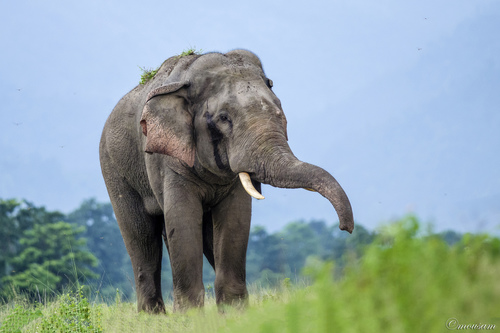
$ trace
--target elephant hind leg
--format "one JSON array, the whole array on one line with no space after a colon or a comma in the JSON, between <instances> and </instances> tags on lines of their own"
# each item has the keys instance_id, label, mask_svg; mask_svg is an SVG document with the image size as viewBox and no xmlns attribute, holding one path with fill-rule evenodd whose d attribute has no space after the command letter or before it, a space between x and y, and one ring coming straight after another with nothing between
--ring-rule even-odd
<instances>
[{"instance_id":1,"label":"elephant hind leg","mask_svg":"<svg viewBox=\"0 0 500 333\"><path fill-rule=\"evenodd\" d=\"M151 313L164 313L165 309L161 289L161 268L162 252L163 248L161 232L163 223L163 217L151 217L146 215L145 212L139 212L133 209L124 210L122 206L119 213L115 213L119 222L120 229L124 239L127 251L130 256L134 273L137 297L137 301L138 311L145 311ZM130 203L129 207L135 205Z\"/></svg>"},{"instance_id":2,"label":"elephant hind leg","mask_svg":"<svg viewBox=\"0 0 500 333\"><path fill-rule=\"evenodd\" d=\"M151 313L165 313L165 308L161 291L161 272L163 216L152 216L147 213L141 195L127 183L125 179L116 174L108 165L103 165L103 172L107 188L119 227L128 253L131 259L135 281L138 311L145 311Z\"/></svg>"},{"instance_id":3,"label":"elephant hind leg","mask_svg":"<svg viewBox=\"0 0 500 333\"><path fill-rule=\"evenodd\" d=\"M203 252L205 256L210 264L215 270L215 265L213 245L213 223L211 210L203 214Z\"/></svg>"}]
</instances>

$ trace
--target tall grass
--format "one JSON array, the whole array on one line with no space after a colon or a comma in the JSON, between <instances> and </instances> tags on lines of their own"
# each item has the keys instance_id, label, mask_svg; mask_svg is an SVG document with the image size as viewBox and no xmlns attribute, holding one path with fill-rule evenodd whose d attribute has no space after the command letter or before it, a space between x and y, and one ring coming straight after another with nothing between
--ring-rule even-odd
<instances>
[{"instance_id":1,"label":"tall grass","mask_svg":"<svg viewBox=\"0 0 500 333\"><path fill-rule=\"evenodd\" d=\"M60 325L71 322L71 318L78 317L82 331L100 328L105 332L292 332L444 332L448 330L465 328L500 329L500 240L486 235L465 235L459 243L449 246L439 237L421 234L416 221L410 218L382 229L374 243L368 246L362 258L350 257L346 259L349 264L340 276L334 279L334 264L321 262L310 258L304 273L313 283L298 286L285 279L281 288L271 289L250 288L250 306L244 311L229 309L222 315L218 312L213 298L209 292L204 310L194 310L185 314L150 315L136 312L135 304L122 302L117 296L115 304L91 304L81 295L73 300L84 304L72 306L87 315L61 315ZM59 302L43 306L21 305L0 309L1 332L9 332L6 327L18 318L17 330L32 331L49 318ZM33 314L29 318L21 315L22 311Z\"/></svg>"},{"instance_id":2,"label":"tall grass","mask_svg":"<svg viewBox=\"0 0 500 333\"><path fill-rule=\"evenodd\" d=\"M228 331L257 332L442 332L462 325L477 324L500 325L500 240L483 235L466 235L461 242L451 247L435 236L417 237L418 225L410 220L392 226L383 232L368 249L360 262L352 261L340 280L334 281L331 277L332 265L309 265L309 274L315 277L315 283L310 287L297 291L289 302L274 302L254 308L228 327Z\"/></svg>"}]
</instances>

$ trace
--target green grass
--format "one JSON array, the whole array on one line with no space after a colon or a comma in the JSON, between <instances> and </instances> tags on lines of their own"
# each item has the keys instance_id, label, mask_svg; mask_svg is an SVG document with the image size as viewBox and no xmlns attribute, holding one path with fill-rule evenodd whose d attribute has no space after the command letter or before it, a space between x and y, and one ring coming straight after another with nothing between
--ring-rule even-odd
<instances>
[{"instance_id":1,"label":"green grass","mask_svg":"<svg viewBox=\"0 0 500 333\"><path fill-rule=\"evenodd\" d=\"M194 310L185 314L172 314L170 304L166 315L151 315L136 312L136 304L123 302L118 297L113 305L90 303L81 292L67 296L63 295L56 301L47 305L39 306L14 302L0 309L0 332L30 331L45 332L56 332L61 326L68 330L69 324L79 325L79 332L143 332L291 332L446 332L448 328L460 329L464 325L491 325L486 327L500 329L500 240L486 235L465 235L462 240L450 247L440 237L421 235L415 222L411 218L383 229L374 243L369 246L361 259L348 258L349 265L337 280L333 278L333 263L323 263L311 257L304 273L312 282L294 285L285 279L281 287L274 289L263 289L256 286L250 286L250 306L244 311L230 309L223 314L219 314L213 298L207 297L204 310ZM44 324L51 323L51 330L42 330Z\"/></svg>"},{"instance_id":2,"label":"green grass","mask_svg":"<svg viewBox=\"0 0 500 333\"><path fill-rule=\"evenodd\" d=\"M102 314L102 306L98 304L91 304L84 295L84 286L81 286L76 293L71 292L65 293L60 296L54 301L44 305L36 303L32 305L21 298L14 302L13 307L4 309L0 312L0 319L2 323L0 327L0 332L90 332L95 333L102 332L102 326L101 322Z\"/></svg>"},{"instance_id":3,"label":"green grass","mask_svg":"<svg viewBox=\"0 0 500 333\"><path fill-rule=\"evenodd\" d=\"M143 68L139 66L140 69L142 73L141 76L140 84L143 85L145 84L154 77L157 73L160 67L153 69L149 69Z\"/></svg>"},{"instance_id":4,"label":"green grass","mask_svg":"<svg viewBox=\"0 0 500 333\"><path fill-rule=\"evenodd\" d=\"M138 66L142 73L141 72L141 77L140 84L143 85L147 83L149 81L154 78L161 66L156 68L149 68L149 69ZM183 50L183 52L176 57L180 58L191 55L200 55L202 52L202 50L197 50L195 46L194 48L190 48Z\"/></svg>"},{"instance_id":5,"label":"green grass","mask_svg":"<svg viewBox=\"0 0 500 333\"><path fill-rule=\"evenodd\" d=\"M183 50L183 52L182 53L178 55L178 59L179 58L191 55L198 55L202 54L203 50L202 49L198 50L197 51L196 47L190 47L190 48Z\"/></svg>"}]
</instances>

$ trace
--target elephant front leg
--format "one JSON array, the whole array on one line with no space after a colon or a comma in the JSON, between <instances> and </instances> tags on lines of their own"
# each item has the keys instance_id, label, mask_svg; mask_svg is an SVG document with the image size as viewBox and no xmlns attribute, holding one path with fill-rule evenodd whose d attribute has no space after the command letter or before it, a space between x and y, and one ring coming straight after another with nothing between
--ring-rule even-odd
<instances>
[{"instance_id":1,"label":"elephant front leg","mask_svg":"<svg viewBox=\"0 0 500 333\"><path fill-rule=\"evenodd\" d=\"M237 186L229 196L212 209L213 226L215 273L216 271L215 286L216 302L220 309L225 304L239 307L246 306L248 302L248 294L246 286L246 254L250 229L251 211L251 197L246 193L239 181Z\"/></svg>"},{"instance_id":2,"label":"elephant front leg","mask_svg":"<svg viewBox=\"0 0 500 333\"><path fill-rule=\"evenodd\" d=\"M165 196L165 227L173 279L174 311L184 311L190 308L203 306L205 292L202 278L203 256L202 222L203 216L202 206L197 196L190 193L184 193L182 189L178 189Z\"/></svg>"}]
</instances>

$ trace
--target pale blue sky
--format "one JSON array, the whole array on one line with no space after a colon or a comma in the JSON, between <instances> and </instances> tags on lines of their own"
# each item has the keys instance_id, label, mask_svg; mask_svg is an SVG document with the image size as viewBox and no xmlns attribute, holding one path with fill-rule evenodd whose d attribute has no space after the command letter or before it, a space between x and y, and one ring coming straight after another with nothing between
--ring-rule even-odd
<instances>
[{"instance_id":1,"label":"pale blue sky","mask_svg":"<svg viewBox=\"0 0 500 333\"><path fill-rule=\"evenodd\" d=\"M139 82L140 67L155 67L165 59L190 47L211 51L225 52L237 48L247 48L259 56L287 115L290 146L300 159L323 167L336 177L350 197L357 222L371 228L408 212L414 212L424 220L433 222L438 230L451 228L461 231L497 231L500 224L500 4L497 0L407 1L268 1L237 2L233 1L42 1L18 0L0 3L0 154L0 198L25 198L37 204L67 212L76 208L84 198L95 197L102 201L108 201L98 162L98 143L103 124L117 101ZM317 194L305 191L276 189L264 186L265 201L255 202L253 223L267 226L270 231L296 219L322 219L331 224L338 220L328 201Z\"/></svg>"}]
</instances>

